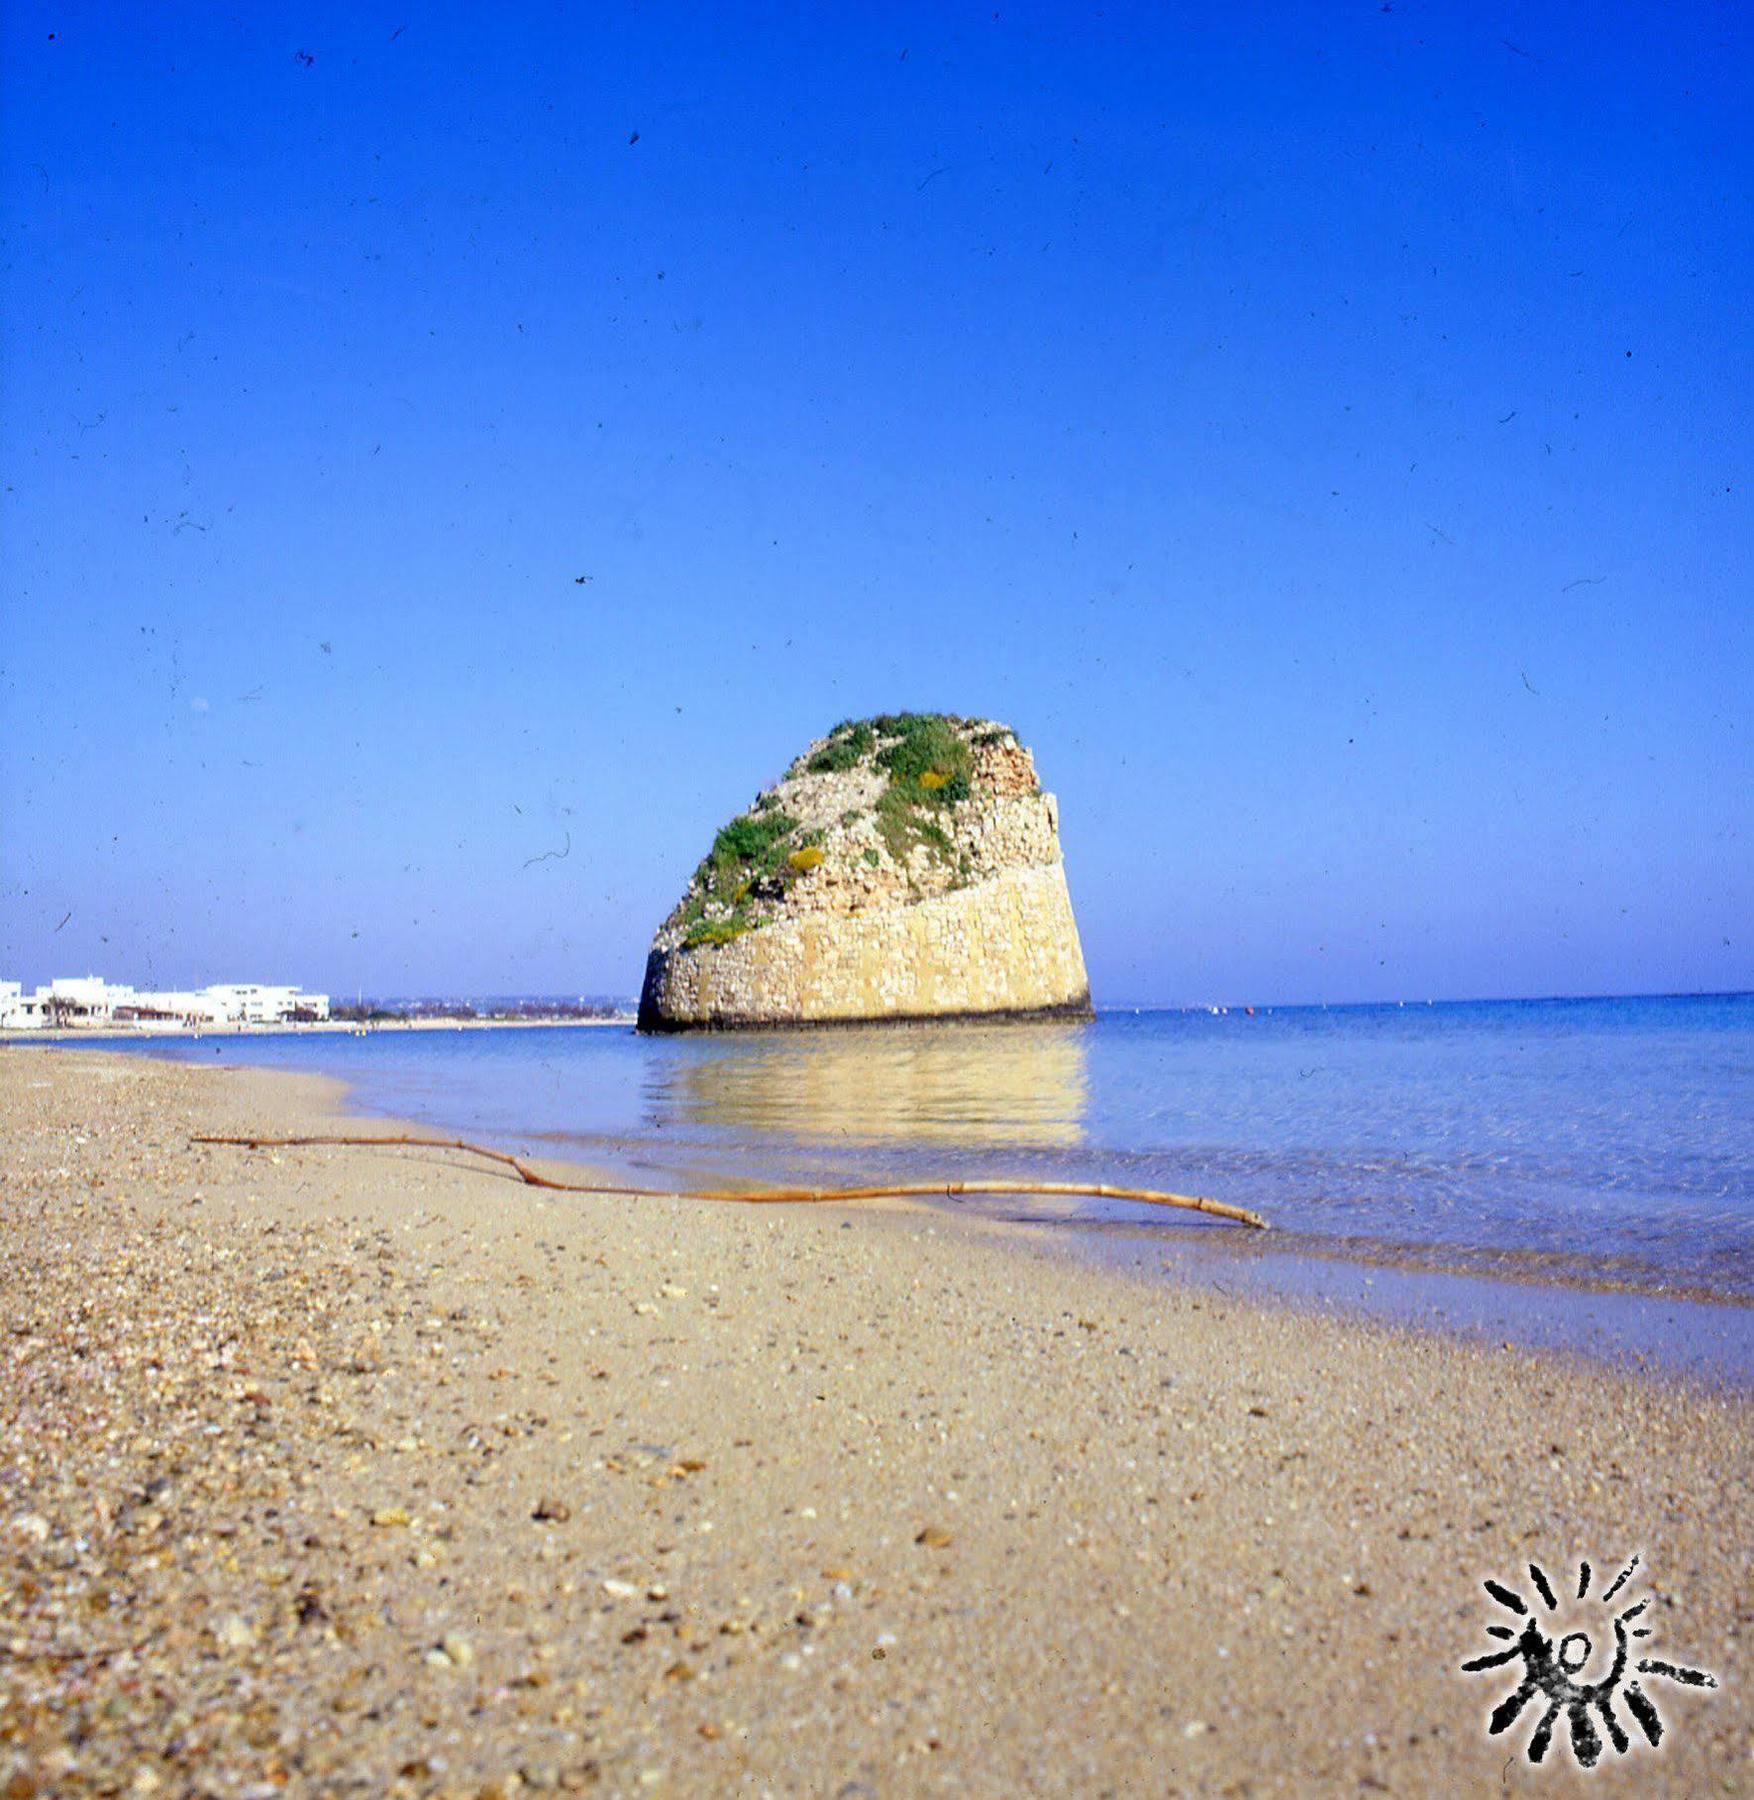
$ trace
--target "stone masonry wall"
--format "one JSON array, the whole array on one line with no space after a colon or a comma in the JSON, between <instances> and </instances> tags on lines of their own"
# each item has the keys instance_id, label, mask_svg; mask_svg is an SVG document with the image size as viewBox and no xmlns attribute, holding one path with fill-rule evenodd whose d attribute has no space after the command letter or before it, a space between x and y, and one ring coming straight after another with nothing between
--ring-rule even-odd
<instances>
[{"instance_id":1,"label":"stone masonry wall","mask_svg":"<svg viewBox=\"0 0 1754 1800\"><path fill-rule=\"evenodd\" d=\"M1088 1013L1088 982L1057 844L1052 859L999 868L964 887L909 904L848 912L836 907L779 919L713 950L654 951L648 965L640 1015L663 1029L934 1018L976 1013ZM1034 836L1033 813L1052 815L1040 799L1028 808L999 804L994 818Z\"/></svg>"},{"instance_id":2,"label":"stone masonry wall","mask_svg":"<svg viewBox=\"0 0 1754 1800\"><path fill-rule=\"evenodd\" d=\"M886 856L873 865L859 854L868 847L874 850L881 842L875 820L868 815L852 825L830 828L824 864L796 883L787 896L787 909L795 914L814 913L851 914L876 906L914 904L923 896L949 889L956 872L937 861L925 846L916 846L906 863L899 865ZM969 875L977 879L1016 865L1058 863L1057 806L1053 796L1031 793L1022 796L971 800L961 809L956 823L958 848L967 854Z\"/></svg>"}]
</instances>

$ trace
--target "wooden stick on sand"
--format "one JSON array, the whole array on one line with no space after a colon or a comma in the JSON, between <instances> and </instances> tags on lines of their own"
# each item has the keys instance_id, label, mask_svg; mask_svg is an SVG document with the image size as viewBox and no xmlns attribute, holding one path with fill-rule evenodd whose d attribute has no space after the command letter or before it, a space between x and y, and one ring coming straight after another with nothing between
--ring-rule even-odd
<instances>
[{"instance_id":1,"label":"wooden stick on sand","mask_svg":"<svg viewBox=\"0 0 1754 1800\"><path fill-rule=\"evenodd\" d=\"M760 1203L847 1202L886 1197L1033 1194L1100 1197L1196 1211L1258 1229L1267 1229L1267 1221L1251 1210L1201 1196L1093 1183L981 1179L958 1181L883 1183L835 1188L667 1189L573 1182L545 1177L510 1153L456 1138L346 1135L254 1136L196 1135L191 1143L239 1146L253 1149L310 1146L375 1147L400 1146L461 1151L508 1166L528 1185L542 1189L610 1196Z\"/></svg>"}]
</instances>

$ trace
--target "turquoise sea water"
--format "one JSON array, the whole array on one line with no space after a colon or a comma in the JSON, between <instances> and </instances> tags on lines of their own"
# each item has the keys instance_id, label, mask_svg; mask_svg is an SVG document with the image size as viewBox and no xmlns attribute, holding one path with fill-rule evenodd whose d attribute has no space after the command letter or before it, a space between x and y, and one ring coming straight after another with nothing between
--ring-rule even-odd
<instances>
[{"instance_id":1,"label":"turquoise sea water","mask_svg":"<svg viewBox=\"0 0 1754 1800\"><path fill-rule=\"evenodd\" d=\"M321 1070L347 1079L359 1109L416 1118L500 1143L636 1171L644 1178L768 1175L829 1183L871 1175L1078 1178L1202 1193L1256 1207L1277 1229L1263 1239L1117 1202L998 1201L986 1212L1052 1223L1070 1248L1136 1262L1149 1257L1323 1296L1438 1313L1486 1329L1642 1347L1667 1359L1754 1368L1754 995L1189 1012L1105 1012L1087 1026L966 1026L649 1039L620 1028L439 1031L157 1041L154 1054Z\"/></svg>"}]
</instances>

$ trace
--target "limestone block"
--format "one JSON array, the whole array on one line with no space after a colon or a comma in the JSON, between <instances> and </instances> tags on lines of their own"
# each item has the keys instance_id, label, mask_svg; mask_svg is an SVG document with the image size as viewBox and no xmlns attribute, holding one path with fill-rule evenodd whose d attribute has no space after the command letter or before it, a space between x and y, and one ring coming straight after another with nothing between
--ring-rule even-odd
<instances>
[{"instance_id":1,"label":"limestone block","mask_svg":"<svg viewBox=\"0 0 1754 1800\"><path fill-rule=\"evenodd\" d=\"M845 724L810 746L752 808L726 826L652 943L640 1005L641 1030L682 1031L984 1016L1089 1015L1088 983L1059 845L1057 803L1039 788L1030 752L1003 725L943 715L888 715Z\"/></svg>"}]
</instances>

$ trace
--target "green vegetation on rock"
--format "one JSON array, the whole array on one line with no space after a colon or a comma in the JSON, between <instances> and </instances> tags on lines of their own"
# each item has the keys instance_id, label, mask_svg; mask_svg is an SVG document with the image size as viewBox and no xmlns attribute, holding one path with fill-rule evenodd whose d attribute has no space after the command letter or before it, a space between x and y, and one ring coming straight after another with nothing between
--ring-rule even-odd
<instances>
[{"instance_id":1,"label":"green vegetation on rock","mask_svg":"<svg viewBox=\"0 0 1754 1800\"><path fill-rule=\"evenodd\" d=\"M891 856L903 865L915 844L924 844L937 861L947 862L952 854L951 838L935 816L969 797L973 763L970 745L954 721L941 714L882 715L870 722L880 736L896 739L876 754L875 763L889 772L889 785L877 804L878 830Z\"/></svg>"},{"instance_id":2,"label":"green vegetation on rock","mask_svg":"<svg viewBox=\"0 0 1754 1800\"><path fill-rule=\"evenodd\" d=\"M740 909L727 918L712 920L700 919L689 931L684 941L687 947L721 946L732 941L746 931L754 928L755 922Z\"/></svg>"},{"instance_id":3,"label":"green vegetation on rock","mask_svg":"<svg viewBox=\"0 0 1754 1800\"><path fill-rule=\"evenodd\" d=\"M944 715L896 715L893 721L899 732L897 741L886 746L876 757L877 766L889 770L893 786L922 787L943 796L959 777L964 798L972 768L972 755L967 741ZM885 721L874 722L881 731Z\"/></svg>"},{"instance_id":4,"label":"green vegetation on rock","mask_svg":"<svg viewBox=\"0 0 1754 1800\"><path fill-rule=\"evenodd\" d=\"M711 896L723 902L740 902L763 876L773 876L784 864L789 841L798 822L780 809L741 814L718 832L703 868Z\"/></svg>"},{"instance_id":5,"label":"green vegetation on rock","mask_svg":"<svg viewBox=\"0 0 1754 1800\"><path fill-rule=\"evenodd\" d=\"M717 832L711 850L696 872L680 918L687 947L726 943L758 923L747 903L760 882L778 880L788 868L788 851L798 822L779 808L772 795L763 795L753 810L735 818Z\"/></svg>"},{"instance_id":6,"label":"green vegetation on rock","mask_svg":"<svg viewBox=\"0 0 1754 1800\"><path fill-rule=\"evenodd\" d=\"M809 771L817 773L842 772L855 767L868 756L875 742L871 723L847 721L836 727L824 747L810 758L807 765Z\"/></svg>"},{"instance_id":7,"label":"green vegetation on rock","mask_svg":"<svg viewBox=\"0 0 1754 1800\"><path fill-rule=\"evenodd\" d=\"M879 834L891 857L903 866L915 844L924 844L938 861L947 862L952 854L952 845L948 834L933 817L936 796L909 791L898 785L891 785L880 798L876 811Z\"/></svg>"},{"instance_id":8,"label":"green vegetation on rock","mask_svg":"<svg viewBox=\"0 0 1754 1800\"><path fill-rule=\"evenodd\" d=\"M778 844L796 828L796 821L782 811L764 810L758 815L746 813L732 820L717 833L709 859L715 866L759 862L768 856Z\"/></svg>"},{"instance_id":9,"label":"green vegetation on rock","mask_svg":"<svg viewBox=\"0 0 1754 1800\"><path fill-rule=\"evenodd\" d=\"M921 846L963 886L970 878L966 853L959 861L948 814L971 795L975 746L1013 740L1009 728L986 728L971 737L971 722L940 713L901 712L839 722L815 750L792 765L791 776L847 773L868 766L887 778L873 810L877 834L889 857L904 871L915 848ZM785 785L761 794L750 809L722 827L696 873L676 918L684 948L723 945L764 922L769 903L781 900L789 887L825 862L824 830L804 830L784 808ZM839 814L840 830L849 830L866 815L855 805ZM881 867L883 856L868 844L858 852L869 867Z\"/></svg>"}]
</instances>

